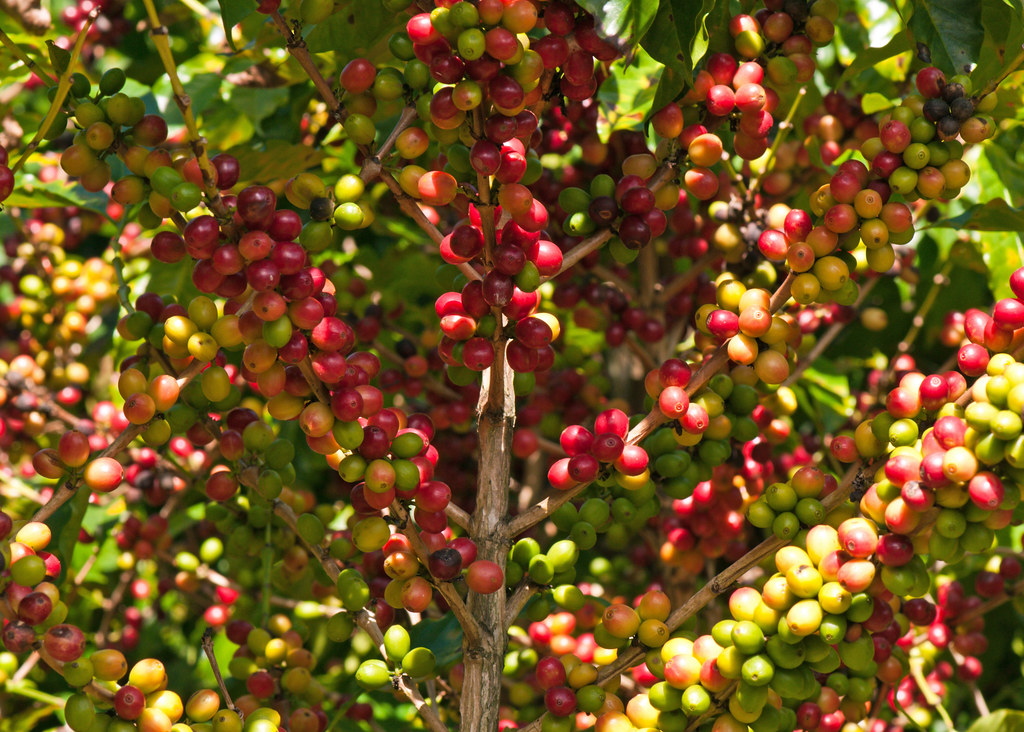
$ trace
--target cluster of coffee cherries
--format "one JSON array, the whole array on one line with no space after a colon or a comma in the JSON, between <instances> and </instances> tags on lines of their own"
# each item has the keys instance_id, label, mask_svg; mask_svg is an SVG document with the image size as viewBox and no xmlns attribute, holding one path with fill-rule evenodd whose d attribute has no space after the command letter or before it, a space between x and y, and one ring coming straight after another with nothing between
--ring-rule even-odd
<instances>
[{"instance_id":1,"label":"cluster of coffee cherries","mask_svg":"<svg viewBox=\"0 0 1024 732\"><path fill-rule=\"evenodd\" d=\"M992 94L984 97L971 96L972 86L969 78L963 75L956 75L947 81L944 73L936 67L927 67L919 72L915 81L919 93L925 99L920 112L927 121L935 124L939 140L951 140L959 136L967 143L978 143L990 137L993 131L991 119L977 114L990 112L995 106L996 101Z\"/></svg>"},{"instance_id":2,"label":"cluster of coffee cherries","mask_svg":"<svg viewBox=\"0 0 1024 732\"><path fill-rule=\"evenodd\" d=\"M826 513L820 500L837 488L835 478L815 467L806 466L797 470L786 483L780 482L769 485L761 496L748 506L747 519L756 527L769 530L777 537L788 540L796 536L801 527L813 527L823 522Z\"/></svg>"},{"instance_id":3,"label":"cluster of coffee cherries","mask_svg":"<svg viewBox=\"0 0 1024 732\"><path fill-rule=\"evenodd\" d=\"M86 732L100 724L107 729L130 730L169 730L184 717L196 724L212 720L220 706L220 696L212 690L199 690L184 703L176 692L167 689L168 678L164 665L155 658L141 659L129 668L125 656L117 649L102 649L64 664L62 672L67 683L78 691L67 698L64 708L68 726L76 732Z\"/></svg>"},{"instance_id":4,"label":"cluster of coffee cherries","mask_svg":"<svg viewBox=\"0 0 1024 732\"><path fill-rule=\"evenodd\" d=\"M41 522L21 522L17 527L8 513L0 512L0 541L4 542L3 560L4 576L0 583L4 590L3 597L14 616L4 625L2 638L5 649L18 654L40 641L43 648L59 661L73 660L84 638L79 630L73 626L63 624L68 614L68 608L61 598L60 590L54 583L61 573L61 561L56 555L46 550L52 540L49 527Z\"/></svg>"},{"instance_id":5,"label":"cluster of coffee cherries","mask_svg":"<svg viewBox=\"0 0 1024 732\"><path fill-rule=\"evenodd\" d=\"M864 717L864 704L873 697L878 681L893 683L904 675L906 656L891 649L902 631L883 592L874 585L874 563L845 554L842 549L860 541L858 519L850 519L837 530L826 524L817 525L806 534L806 550L790 545L774 555L775 574L768 577L761 591L748 587L733 591L729 601L730 619L719 621L708 635L679 634L655 644L646 656L647 669L655 676L651 686L628 704L624 713L634 725L673 729L673 724L684 725L714 708L723 725L753 725L773 729L839 730L846 721L856 722ZM606 634L595 630L599 644ZM610 622L607 610L602 624Z\"/></svg>"},{"instance_id":6,"label":"cluster of coffee cherries","mask_svg":"<svg viewBox=\"0 0 1024 732\"><path fill-rule=\"evenodd\" d=\"M471 280L458 292L446 292L436 299L435 306L443 336L438 346L438 354L447 366L448 376L456 385L467 385L475 381L478 373L490 367L496 356L495 336L499 325L495 316L496 308L507 320L508 342L505 354L509 364L516 373L542 372L552 368L555 353L550 344L560 335L560 326L556 317L548 313L537 312L541 297L536 290L541 274L548 276L556 273L561 263L561 252L553 243L526 232L510 220L499 232L493 257L494 267L480 279ZM458 225L446 239L458 250L471 239L471 247L483 249L484 237L478 226L471 222ZM521 276L527 267L532 267L533 282L526 284ZM442 242L442 256L446 246Z\"/></svg>"},{"instance_id":7,"label":"cluster of coffee cherries","mask_svg":"<svg viewBox=\"0 0 1024 732\"><path fill-rule=\"evenodd\" d=\"M551 519L555 527L568 535L573 543L581 550L592 549L600 538L607 551L625 551L630 547L632 534L643 529L659 510L659 500L655 484L649 476L630 476L615 470L599 476L592 485L582 493L583 499L579 506L571 502L566 502L553 513ZM520 567L528 572L528 563L520 563L521 555L516 560ZM645 548L637 546L636 551L645 552ZM516 572L515 567L509 572Z\"/></svg>"},{"instance_id":8,"label":"cluster of coffee cherries","mask_svg":"<svg viewBox=\"0 0 1024 732\"><path fill-rule=\"evenodd\" d=\"M422 646L413 647L408 631L402 625L392 625L384 631L382 644L384 659L371 659L362 662L357 669L355 675L356 682L365 690L372 691L391 686L397 682L397 678L404 675L415 681L421 681L435 675L436 659L432 651Z\"/></svg>"},{"instance_id":9,"label":"cluster of coffee cherries","mask_svg":"<svg viewBox=\"0 0 1024 732\"><path fill-rule=\"evenodd\" d=\"M330 192L320 177L311 173L303 173L287 181L284 192L286 199L296 208L309 211L311 220L304 225L298 241L309 251L318 253L330 245L334 237L332 225L339 231L350 231L369 227L376 218L371 202L365 195L365 185L359 175L347 174L340 177Z\"/></svg>"},{"instance_id":10,"label":"cluster of coffee cherries","mask_svg":"<svg viewBox=\"0 0 1024 732\"><path fill-rule=\"evenodd\" d=\"M996 530L1010 524L1020 500L1016 447L1019 416L1008 405L1009 394L1022 366L1007 354L996 354L989 363L988 373L978 378L969 389L959 373L926 376L918 372L908 373L886 397L886 411L861 425L854 436L833 444L833 453L845 460L863 449L865 455L886 456L886 461L860 501L862 513L902 537L915 536L915 542L926 542L928 555L951 563L960 560L965 552L978 553L990 548Z\"/></svg>"},{"instance_id":11,"label":"cluster of coffee cherries","mask_svg":"<svg viewBox=\"0 0 1024 732\"><path fill-rule=\"evenodd\" d=\"M833 0L816 0L811 3L773 0L769 0L752 16L743 14L732 16L729 23L729 30L736 51L743 59L765 58L768 72L773 81L782 85L808 81L817 67L813 55L814 47L827 45L834 37L839 8Z\"/></svg>"},{"instance_id":12,"label":"cluster of coffee cherries","mask_svg":"<svg viewBox=\"0 0 1024 732\"><path fill-rule=\"evenodd\" d=\"M73 142L61 155L61 168L70 176L77 178L87 191L102 191L111 180L111 167L105 158L112 154L121 155L132 174L118 181L118 195L113 199L121 203L137 203L146 199L142 175L149 177L160 167L169 165L170 159L157 153L150 158L151 149L167 139L167 124L160 115L146 114L144 100L121 93L126 77L122 69L110 69L101 77L95 102L89 80L84 75L76 73L68 96L67 109L59 114L47 134L56 137L65 131L69 116L73 116L76 132ZM172 198L176 205L172 207L171 199L172 187L168 178L167 186L162 185L156 195L150 197L150 221L157 212L153 205L166 217L173 210L187 210L198 204L200 195L198 186L181 187Z\"/></svg>"},{"instance_id":13,"label":"cluster of coffee cherries","mask_svg":"<svg viewBox=\"0 0 1024 732\"><path fill-rule=\"evenodd\" d=\"M721 281L717 289L717 303L700 306L695 315L698 330L712 337L719 343L725 343L730 360L739 365L752 367L754 374L765 384L780 384L789 376L790 368L788 358L792 346L800 343L794 339L802 336L782 315L773 315L769 291L759 288L747 288L736 279L726 278ZM822 275L845 283L848 279L848 267L837 257L825 257L818 262Z\"/></svg>"},{"instance_id":14,"label":"cluster of coffee cherries","mask_svg":"<svg viewBox=\"0 0 1024 732\"><path fill-rule=\"evenodd\" d=\"M249 709L272 703L283 697L289 700L289 729L317 730L323 726L318 719L325 713L317 707L325 694L325 689L313 678L312 671L316 663L316 657L305 645L304 637L293 627L290 618L276 613L268 619L266 628L255 627L246 621L231 621L226 627L227 638L239 646L228 665L230 675L245 682L246 694L233 700L240 709Z\"/></svg>"},{"instance_id":15,"label":"cluster of coffee cherries","mask_svg":"<svg viewBox=\"0 0 1024 732\"><path fill-rule=\"evenodd\" d=\"M598 228L610 227L615 233L608 245L612 256L621 263L627 264L635 258L635 252L666 232L668 223L665 212L674 209L679 203L679 187L674 184L658 185L656 191L652 179L658 168L657 159L648 153L628 156L622 163L622 175L617 181L607 174L598 175L591 181L587 190L573 186L563 188L558 196L558 207L567 214L560 226L568 236L579 237L590 235Z\"/></svg>"},{"instance_id":16,"label":"cluster of coffee cherries","mask_svg":"<svg viewBox=\"0 0 1024 732\"><path fill-rule=\"evenodd\" d=\"M628 484L640 487L649 480L648 455L642 447L626 442L629 426L629 419L625 413L617 409L609 409L596 416L593 432L580 425L573 425L564 429L560 437L560 443L567 456L556 460L548 470L548 479L551 485L558 490L568 490L579 484L593 481L602 469L602 464L611 466Z\"/></svg>"},{"instance_id":17,"label":"cluster of coffee cherries","mask_svg":"<svg viewBox=\"0 0 1024 732\"><path fill-rule=\"evenodd\" d=\"M865 159L870 161L872 173L887 182L892 192L912 200L917 197L928 200L940 198L947 199L955 197L970 178L970 168L962 159L965 143L978 143L992 135L991 123L980 119L964 128L962 142L956 135L944 136L938 129L934 120L923 112L923 103L920 96L910 95L882 121L877 136L870 138L861 145L861 152Z\"/></svg>"},{"instance_id":18,"label":"cluster of coffee cherries","mask_svg":"<svg viewBox=\"0 0 1024 732\"><path fill-rule=\"evenodd\" d=\"M1018 331L1024 324L1022 317L1024 310L1024 271L1018 270L1011 275L1009 283L1014 296L1000 299L993 306L990 313L976 308L969 309L957 318L957 324L951 335L959 337L953 346L965 338L968 342L961 344L957 354L958 367L967 376L980 376L986 373L992 354L1009 352L1017 346Z\"/></svg>"}]
</instances>

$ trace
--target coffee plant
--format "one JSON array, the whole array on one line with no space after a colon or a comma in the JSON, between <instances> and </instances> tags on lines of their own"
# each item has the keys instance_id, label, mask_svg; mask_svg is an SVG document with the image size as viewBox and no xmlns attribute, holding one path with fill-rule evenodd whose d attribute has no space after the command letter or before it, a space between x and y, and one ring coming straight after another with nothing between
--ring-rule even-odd
<instances>
[{"instance_id":1,"label":"coffee plant","mask_svg":"<svg viewBox=\"0 0 1024 732\"><path fill-rule=\"evenodd\" d=\"M0 730L7 732L341 732L382 730L572 732L896 732L1024 729L1024 549L1024 5L1009 0L3 0L0 59Z\"/></svg>"}]
</instances>

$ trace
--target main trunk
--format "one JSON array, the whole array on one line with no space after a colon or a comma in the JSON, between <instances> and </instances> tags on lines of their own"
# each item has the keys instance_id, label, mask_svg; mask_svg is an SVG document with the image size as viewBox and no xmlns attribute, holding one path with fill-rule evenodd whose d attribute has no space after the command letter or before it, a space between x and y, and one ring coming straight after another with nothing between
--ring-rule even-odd
<instances>
[{"instance_id":1,"label":"main trunk","mask_svg":"<svg viewBox=\"0 0 1024 732\"><path fill-rule=\"evenodd\" d=\"M479 405L479 469L477 502L470 528L470 536L478 546L478 558L495 562L505 571L509 540L506 523L510 480L511 445L515 414L512 374L504 359L504 339L496 341L498 354L492 367L486 375ZM480 640L476 643L464 642L464 679L460 705L461 729L465 732L491 732L498 729L501 684L506 635L504 627L505 613L505 591L485 595L470 592L467 601L469 611L479 621L481 628Z\"/></svg>"}]
</instances>

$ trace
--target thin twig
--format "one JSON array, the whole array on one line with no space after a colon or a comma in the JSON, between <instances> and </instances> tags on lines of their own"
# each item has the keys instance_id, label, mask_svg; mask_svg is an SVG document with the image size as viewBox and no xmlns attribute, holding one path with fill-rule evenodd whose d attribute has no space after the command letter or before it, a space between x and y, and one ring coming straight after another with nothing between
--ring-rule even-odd
<instances>
[{"instance_id":1,"label":"thin twig","mask_svg":"<svg viewBox=\"0 0 1024 732\"><path fill-rule=\"evenodd\" d=\"M272 21L286 41L286 47L289 53L300 65L309 77L320 95L328 105L331 116L338 122L343 122L347 115L344 109L340 104L331 87L319 70L311 56L302 37L293 32L279 12L275 11L269 15Z\"/></svg>"},{"instance_id":2,"label":"thin twig","mask_svg":"<svg viewBox=\"0 0 1024 732\"><path fill-rule=\"evenodd\" d=\"M1004 80L1016 69L1022 64L1024 64L1024 45L1023 44L1020 52L1011 60L998 76L989 81L981 90L973 95L974 100L979 100L991 93L995 91L999 84Z\"/></svg>"},{"instance_id":3,"label":"thin twig","mask_svg":"<svg viewBox=\"0 0 1024 732\"><path fill-rule=\"evenodd\" d=\"M506 602L506 617L505 628L506 632L518 616L529 600L541 587L526 576L516 588L512 595Z\"/></svg>"},{"instance_id":4,"label":"thin twig","mask_svg":"<svg viewBox=\"0 0 1024 732\"><path fill-rule=\"evenodd\" d=\"M213 643L213 629L208 627L204 632L202 638L202 648L208 659L211 665L211 668L226 703L229 708L241 717L242 715L239 709L234 703L229 693L220 670L219 665L214 652Z\"/></svg>"},{"instance_id":5,"label":"thin twig","mask_svg":"<svg viewBox=\"0 0 1024 732\"><path fill-rule=\"evenodd\" d=\"M70 90L73 71L80 56L90 28L92 24L99 15L100 7L92 10L86 18L72 49L66 69L60 75L56 93L43 120L26 149L10 169L15 175L24 165L37 148L57 117Z\"/></svg>"},{"instance_id":6,"label":"thin twig","mask_svg":"<svg viewBox=\"0 0 1024 732\"><path fill-rule=\"evenodd\" d=\"M200 136L191 105L191 101L180 81L168 38L168 29L161 22L153 0L143 0L150 26L150 34L169 80L175 102L181 112L186 128L188 141L201 171L204 193L210 208L219 219L227 219L230 215L223 201L216 183L216 172L207 154L205 139Z\"/></svg>"},{"instance_id":7,"label":"thin twig","mask_svg":"<svg viewBox=\"0 0 1024 732\"><path fill-rule=\"evenodd\" d=\"M464 600L455 590L454 586L449 582L434 580L434 586L445 601L459 622L467 642L474 642L478 640L481 633L481 629L477 619L470 614ZM390 511L398 522L400 530L405 534L416 557L425 568L429 566L429 552L419 535L411 520L407 509L396 499L391 505Z\"/></svg>"},{"instance_id":8,"label":"thin twig","mask_svg":"<svg viewBox=\"0 0 1024 732\"><path fill-rule=\"evenodd\" d=\"M10 50L12 54L34 73L41 80L48 86L52 86L58 82L52 71L48 66L44 66L44 62L37 62L30 58L21 47L17 44L0 28L0 43Z\"/></svg>"}]
</instances>

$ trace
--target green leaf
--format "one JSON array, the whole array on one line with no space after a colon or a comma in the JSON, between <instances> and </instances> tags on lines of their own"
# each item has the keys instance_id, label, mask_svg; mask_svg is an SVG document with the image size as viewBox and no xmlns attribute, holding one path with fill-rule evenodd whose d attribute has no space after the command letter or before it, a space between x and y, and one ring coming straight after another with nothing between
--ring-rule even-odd
<instances>
[{"instance_id":1,"label":"green leaf","mask_svg":"<svg viewBox=\"0 0 1024 732\"><path fill-rule=\"evenodd\" d=\"M309 50L314 53L333 51L338 53L340 63L344 63L364 53L389 30L398 25L400 17L385 10L381 0L345 0L330 17L318 24L305 39Z\"/></svg>"},{"instance_id":2,"label":"green leaf","mask_svg":"<svg viewBox=\"0 0 1024 732\"><path fill-rule=\"evenodd\" d=\"M189 258L184 258L178 262L170 264L153 260L150 270L150 278L146 286L149 291L159 292L168 296L172 296L180 303L187 303L201 294L192 282L193 261Z\"/></svg>"},{"instance_id":3,"label":"green leaf","mask_svg":"<svg viewBox=\"0 0 1024 732\"><path fill-rule=\"evenodd\" d=\"M982 0L980 14L981 26L984 32L984 40L979 54L977 67L972 71L971 78L975 89L979 89L991 79L997 76L1006 61L1006 49L1018 49L1024 40L1024 4L1020 0Z\"/></svg>"},{"instance_id":4,"label":"green leaf","mask_svg":"<svg viewBox=\"0 0 1024 732\"><path fill-rule=\"evenodd\" d=\"M659 8L655 23L640 43L650 56L664 65L658 84L652 109L657 110L676 98L687 84L693 84L693 66L689 59L689 54L683 52L676 26L672 9L668 3L663 3Z\"/></svg>"},{"instance_id":5,"label":"green leaf","mask_svg":"<svg viewBox=\"0 0 1024 732\"><path fill-rule=\"evenodd\" d=\"M984 261L989 271L989 283L994 297L998 298L1014 296L1009 286L1009 278L1015 271L1024 265L1024 242L1018 233L990 233L982 238L981 245L981 250Z\"/></svg>"},{"instance_id":6,"label":"green leaf","mask_svg":"<svg viewBox=\"0 0 1024 732\"><path fill-rule=\"evenodd\" d=\"M885 96L875 92L866 93L862 98L861 105L865 114L873 114L877 112L893 108L897 104Z\"/></svg>"},{"instance_id":7,"label":"green leaf","mask_svg":"<svg viewBox=\"0 0 1024 732\"><path fill-rule=\"evenodd\" d=\"M251 0L218 0L226 35L230 38L232 27L246 18L256 10L256 3Z\"/></svg>"},{"instance_id":8,"label":"green leaf","mask_svg":"<svg viewBox=\"0 0 1024 732\"><path fill-rule=\"evenodd\" d=\"M603 137L612 130L638 128L642 122L646 112L655 111L661 107L652 107L651 102L655 92L652 82L660 65L641 49L636 55L633 63L627 67L620 62L613 66L614 71L598 90L598 98L600 102L600 115L598 128Z\"/></svg>"},{"instance_id":9,"label":"green leaf","mask_svg":"<svg viewBox=\"0 0 1024 732\"><path fill-rule=\"evenodd\" d=\"M1004 709L976 720L968 729L967 732L1024 732L1024 712L1014 710Z\"/></svg>"},{"instance_id":10,"label":"green leaf","mask_svg":"<svg viewBox=\"0 0 1024 732\"><path fill-rule=\"evenodd\" d=\"M932 64L947 72L958 73L966 71L977 59L980 52L984 35L981 29L981 5L975 0L925 0L914 3L914 12L908 24L916 42L925 45L930 52Z\"/></svg>"},{"instance_id":11,"label":"green leaf","mask_svg":"<svg viewBox=\"0 0 1024 732\"><path fill-rule=\"evenodd\" d=\"M442 669L456 662L462 655L463 632L453 613L448 613L444 617L434 620L423 620L410 628L410 637L413 647L425 647L432 651L436 659L437 667Z\"/></svg>"},{"instance_id":12,"label":"green leaf","mask_svg":"<svg viewBox=\"0 0 1024 732\"><path fill-rule=\"evenodd\" d=\"M652 114L676 99L688 83L682 72L667 66L662 69L651 105L650 111Z\"/></svg>"},{"instance_id":13,"label":"green leaf","mask_svg":"<svg viewBox=\"0 0 1024 732\"><path fill-rule=\"evenodd\" d=\"M830 360L823 358L819 358L814 361L814 365L806 369L800 379L817 385L830 394L833 400L841 400L850 397L849 382L847 376L839 372Z\"/></svg>"},{"instance_id":14,"label":"green leaf","mask_svg":"<svg viewBox=\"0 0 1024 732\"><path fill-rule=\"evenodd\" d=\"M78 540L83 517L88 506L90 491L86 489L80 489L66 502L58 508L47 522L53 536L57 538L57 553L67 561L71 557Z\"/></svg>"},{"instance_id":15,"label":"green leaf","mask_svg":"<svg viewBox=\"0 0 1024 732\"><path fill-rule=\"evenodd\" d=\"M904 31L900 30L888 43L880 47L870 47L858 52L854 60L841 75L839 83L846 81L859 75L884 61L899 55L913 50L910 40Z\"/></svg>"},{"instance_id":16,"label":"green leaf","mask_svg":"<svg viewBox=\"0 0 1024 732\"><path fill-rule=\"evenodd\" d=\"M105 213L108 197L102 193L89 193L79 186L60 181L42 182L32 174L24 174L18 178L18 186L4 202L4 207L36 208L54 206L75 206Z\"/></svg>"},{"instance_id":17,"label":"green leaf","mask_svg":"<svg viewBox=\"0 0 1024 732\"><path fill-rule=\"evenodd\" d=\"M693 83L693 71L696 64L707 52L710 39L706 21L716 6L716 0L663 0L650 30L643 39L641 45L655 59L665 65L655 96L653 107L656 111L680 94L684 87ZM719 3L727 8L728 3Z\"/></svg>"},{"instance_id":18,"label":"green leaf","mask_svg":"<svg viewBox=\"0 0 1024 732\"><path fill-rule=\"evenodd\" d=\"M233 148L227 151L238 159L245 180L260 181L269 181L290 178L317 165L324 157L324 153L309 146L299 144L293 145L281 140L268 140L263 151L246 148Z\"/></svg>"},{"instance_id":19,"label":"green leaf","mask_svg":"<svg viewBox=\"0 0 1024 732\"><path fill-rule=\"evenodd\" d=\"M579 0L578 4L594 16L596 30L614 45L624 48L635 43L637 39L642 38L654 22L658 9L658 0Z\"/></svg>"},{"instance_id":20,"label":"green leaf","mask_svg":"<svg viewBox=\"0 0 1024 732\"><path fill-rule=\"evenodd\" d=\"M1011 207L1007 202L1001 199L994 199L983 203L975 204L958 216L938 221L929 228L949 228L985 231L1015 232L1024 230L1024 209Z\"/></svg>"},{"instance_id":21,"label":"green leaf","mask_svg":"<svg viewBox=\"0 0 1024 732\"><path fill-rule=\"evenodd\" d=\"M185 86L186 91L192 103L194 113L201 114L213 100L220 98L220 90L223 79L221 74L209 73L195 74Z\"/></svg>"},{"instance_id":22,"label":"green leaf","mask_svg":"<svg viewBox=\"0 0 1024 732\"><path fill-rule=\"evenodd\" d=\"M637 42L644 37L653 25L655 19L659 8L659 4L658 0L634 0L633 7L633 30L634 38Z\"/></svg>"}]
</instances>

